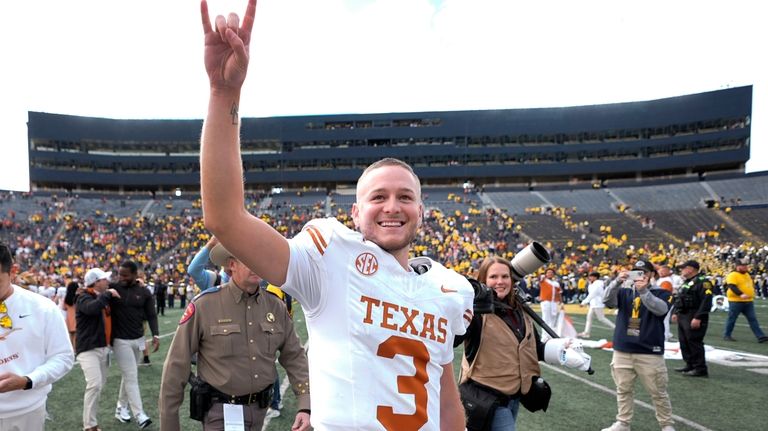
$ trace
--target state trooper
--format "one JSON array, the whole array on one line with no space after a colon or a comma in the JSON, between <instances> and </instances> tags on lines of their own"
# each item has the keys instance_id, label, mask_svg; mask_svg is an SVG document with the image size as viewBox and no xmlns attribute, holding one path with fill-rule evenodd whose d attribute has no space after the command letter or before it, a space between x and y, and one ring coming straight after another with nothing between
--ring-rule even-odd
<instances>
[{"instance_id":1,"label":"state trooper","mask_svg":"<svg viewBox=\"0 0 768 431\"><path fill-rule=\"evenodd\" d=\"M685 281L680 287L675 298L672 320L678 322L678 333L681 351L685 362L684 366L674 370L688 377L708 377L708 370L705 359L704 338L707 330L709 313L712 306L712 293L713 285L705 275L700 273L700 264L694 260L690 260L678 266Z\"/></svg>"},{"instance_id":2,"label":"state trooper","mask_svg":"<svg viewBox=\"0 0 768 431\"><path fill-rule=\"evenodd\" d=\"M275 360L279 349L279 362L286 371L292 388L297 398L298 411L291 430L302 431L308 430L310 425L309 377L307 358L284 304L273 295L265 293L260 287L261 278L229 253L222 245L218 244L211 252L210 259L215 264L230 269L232 275L229 282L203 291L187 306L170 347L163 369L159 400L161 429L168 431L180 430L179 412L187 382L191 382L190 417L202 421L204 430L224 430L225 416L227 423L242 423L245 430L261 430L269 404L276 376ZM191 357L197 352L197 376L191 373Z\"/></svg>"}]
</instances>

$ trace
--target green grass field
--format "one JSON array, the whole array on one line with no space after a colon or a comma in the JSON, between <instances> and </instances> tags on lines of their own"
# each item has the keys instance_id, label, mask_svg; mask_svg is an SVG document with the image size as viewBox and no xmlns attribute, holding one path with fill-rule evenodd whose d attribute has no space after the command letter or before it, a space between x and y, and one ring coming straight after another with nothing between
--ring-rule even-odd
<instances>
[{"instance_id":1,"label":"green grass field","mask_svg":"<svg viewBox=\"0 0 768 431\"><path fill-rule=\"evenodd\" d=\"M767 428L768 374L768 362L749 367L709 364L710 376L707 380L683 377L673 371L682 362L670 360L668 364L673 412L678 418L676 430L761 430ZM587 349L593 360L594 375L542 365L543 375L552 387L553 395L547 412L530 413L523 409L518 420L518 429L535 431L540 430L598 430L611 424L616 414L616 405L609 365L611 352ZM47 430L82 430L82 397L85 384L82 372L77 364L72 371L55 385L48 401L48 410L52 418L47 424ZM152 365L139 369L140 383L145 410L155 422L149 429L159 430L158 395L163 362L174 331L181 314L181 309L167 310L165 317L160 317L160 330L163 335L160 350L152 355ZM726 314L721 312L712 315L706 343L719 348L768 355L768 344L758 344L748 327L745 319L740 317L733 335L737 342L726 342L721 339ZM135 430L137 425L119 423L113 416L120 380L118 368L113 363L106 387L102 393L99 421L103 430ZM266 429L272 431L289 430L295 413L295 402L290 389L285 396L282 416L271 421ZM659 429L651 409L636 404L632 429L638 431ZM768 332L768 301L756 300L757 316L764 330ZM200 424L187 418L188 407L186 401L182 408L182 429L201 429ZM606 338L610 340L612 332L598 323L592 330L592 339ZM303 339L307 336L300 307L296 307L296 325ZM647 405L651 400L638 382L635 400ZM570 316L578 332L583 330L585 316L574 312ZM458 373L461 350L457 348L455 368Z\"/></svg>"}]
</instances>

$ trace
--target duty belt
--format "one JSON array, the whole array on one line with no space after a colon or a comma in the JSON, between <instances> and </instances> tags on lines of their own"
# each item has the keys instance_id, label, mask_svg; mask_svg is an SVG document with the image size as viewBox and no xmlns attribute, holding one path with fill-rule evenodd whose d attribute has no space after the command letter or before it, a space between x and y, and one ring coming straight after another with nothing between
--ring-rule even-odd
<instances>
[{"instance_id":1,"label":"duty belt","mask_svg":"<svg viewBox=\"0 0 768 431\"><path fill-rule=\"evenodd\" d=\"M271 399L273 385L270 385L260 392L237 396L225 394L213 388L212 397L213 401L224 403L244 405L249 405L255 403L259 403L260 406L266 407L269 403Z\"/></svg>"}]
</instances>

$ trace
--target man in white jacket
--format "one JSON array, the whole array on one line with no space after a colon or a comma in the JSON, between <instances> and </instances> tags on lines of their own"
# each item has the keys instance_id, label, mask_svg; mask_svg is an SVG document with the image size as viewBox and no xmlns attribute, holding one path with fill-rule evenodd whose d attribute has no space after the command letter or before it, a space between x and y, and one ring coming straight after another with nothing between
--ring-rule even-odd
<instances>
[{"instance_id":1,"label":"man in white jacket","mask_svg":"<svg viewBox=\"0 0 768 431\"><path fill-rule=\"evenodd\" d=\"M682 278L677 275L673 274L669 266L667 265L660 265L658 268L659 279L657 283L661 288L673 294L677 293L679 288L683 282ZM670 322L672 311L671 308L664 319L664 330L665 340L668 341L672 339L673 335L670 329Z\"/></svg>"},{"instance_id":2,"label":"man in white jacket","mask_svg":"<svg viewBox=\"0 0 768 431\"><path fill-rule=\"evenodd\" d=\"M600 278L599 272L591 272L588 276L589 283L588 288L588 296L581 302L580 306L583 307L588 305L589 309L587 313L586 325L584 331L578 334L579 337L586 338L590 338L590 332L593 320L595 317L610 328L614 329L616 325L604 316L604 309L603 296L605 287L603 282Z\"/></svg>"},{"instance_id":3,"label":"man in white jacket","mask_svg":"<svg viewBox=\"0 0 768 431\"><path fill-rule=\"evenodd\" d=\"M42 296L28 291L11 283L12 254L5 244L0 243L0 430L21 430L40 431L44 429L46 400L54 382L66 375L73 366L74 357L65 322L60 310L53 302Z\"/></svg>"}]
</instances>

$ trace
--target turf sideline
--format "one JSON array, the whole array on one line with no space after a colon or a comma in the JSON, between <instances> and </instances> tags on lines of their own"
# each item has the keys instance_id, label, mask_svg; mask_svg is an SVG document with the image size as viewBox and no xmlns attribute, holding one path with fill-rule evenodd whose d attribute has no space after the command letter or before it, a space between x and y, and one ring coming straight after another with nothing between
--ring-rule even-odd
<instances>
[{"instance_id":1,"label":"turf sideline","mask_svg":"<svg viewBox=\"0 0 768 431\"><path fill-rule=\"evenodd\" d=\"M584 384L615 396L615 390L606 387L570 373L555 366L541 362L539 364L551 370L563 374ZM695 429L702 431L714 431L702 425L677 415L673 414L672 416L675 420ZM656 411L653 406L645 402L635 399L634 402L635 404L652 411Z\"/></svg>"}]
</instances>

